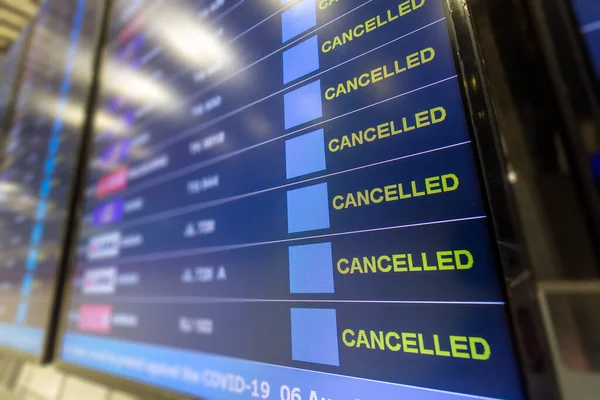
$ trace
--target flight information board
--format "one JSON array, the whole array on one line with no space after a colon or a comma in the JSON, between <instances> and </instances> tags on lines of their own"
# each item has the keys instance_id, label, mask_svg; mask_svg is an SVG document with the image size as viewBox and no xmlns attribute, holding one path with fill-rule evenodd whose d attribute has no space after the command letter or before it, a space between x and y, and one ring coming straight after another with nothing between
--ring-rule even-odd
<instances>
[{"instance_id":1,"label":"flight information board","mask_svg":"<svg viewBox=\"0 0 600 400\"><path fill-rule=\"evenodd\" d=\"M600 77L600 3L595 0L573 0L576 14L582 27L582 31L588 44L590 55L598 76Z\"/></svg>"},{"instance_id":2,"label":"flight information board","mask_svg":"<svg viewBox=\"0 0 600 400\"><path fill-rule=\"evenodd\" d=\"M444 4L442 0L272 0L144 1L116 0L112 14L96 124L108 115L121 123L95 129L77 257L62 329L59 357L62 362L190 396L210 399L349 400L523 398L498 266L496 262L457 73Z\"/></svg>"},{"instance_id":3,"label":"flight information board","mask_svg":"<svg viewBox=\"0 0 600 400\"><path fill-rule=\"evenodd\" d=\"M78 153L86 99L92 68L91 43L85 41L93 41L96 22L95 6L89 6L85 0L52 0L44 3L35 25L24 67L23 78L16 100L15 113L1 157L3 162L0 171L0 345L37 356L42 356L48 326L54 301L55 278L61 259L64 233L74 172L79 162Z\"/></svg>"}]
</instances>

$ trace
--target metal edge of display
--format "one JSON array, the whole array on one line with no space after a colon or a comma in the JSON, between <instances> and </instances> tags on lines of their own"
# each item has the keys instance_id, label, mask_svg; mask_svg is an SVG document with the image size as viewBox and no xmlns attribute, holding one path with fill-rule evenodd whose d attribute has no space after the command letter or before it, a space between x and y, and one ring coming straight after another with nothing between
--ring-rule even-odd
<instances>
[{"instance_id":1,"label":"metal edge of display","mask_svg":"<svg viewBox=\"0 0 600 400\"><path fill-rule=\"evenodd\" d=\"M508 204L510 197L505 186L505 171L502 167L499 145L497 141L486 88L484 84L475 88L460 85L463 107L469 123L469 133L474 139L472 147L477 163L477 171L482 188L485 206L492 221L488 224L490 235L494 242L494 253L502 268L498 268L497 274L507 301L507 314L513 314L510 309L511 297L504 283L505 274L504 270L508 262L498 247L498 236L497 223L512 219ZM476 48L472 23L465 4L458 5L454 0L442 0L445 12L448 16L448 30L460 83L469 73L484 83L480 57ZM144 395L185 400L202 399L197 397L151 385L117 375L104 372L64 361L55 356L54 365L61 371L108 386L113 389L139 396ZM93 94L93 104L99 99L103 83L102 75L105 65L101 60L106 56L107 40L114 0L106 0L105 20L102 27L103 40L95 81L98 85ZM59 320L56 335L58 339L54 343L54 355L60 354L61 346L60 338L66 333L68 321L64 314L73 288L71 284L65 284L62 298L62 314ZM68 283L74 272L76 252L76 246L70 246L66 274L64 282ZM72 239L77 237L82 221L76 220L71 229ZM525 374L520 366L521 389L527 398ZM91 113L87 118L93 122L86 133L92 134L95 109L90 107ZM511 333L514 339L516 326L515 318L509 318ZM475 120L474 115L475 110L485 112L487 118ZM80 202L76 207L76 215L81 215L84 203ZM88 165L84 164L82 174L83 183L89 169ZM513 342L516 359L523 360L522 356ZM84 160L90 155L91 146L85 149Z\"/></svg>"},{"instance_id":2,"label":"metal edge of display","mask_svg":"<svg viewBox=\"0 0 600 400\"><path fill-rule=\"evenodd\" d=\"M45 364L51 361L53 356L54 343L57 336L56 328L59 318L59 314L61 302L61 291L64 283L65 265L69 250L63 252L57 267L56 274L52 283L48 317L47 325L44 330L40 354L34 354L8 347L0 345L0 353L38 364ZM69 241L70 235L69 231L75 216L74 211L72 207L74 198L78 190L74 185L77 181L78 168L77 167L71 185L69 207L70 212L64 222L65 230L59 241L61 250L65 248ZM24 67L29 51L29 46L38 26L38 18L44 10L44 7L48 7L49 1L46 1L42 6L36 19L32 24L28 32L27 45L23 51L22 62L22 67ZM96 29L94 41L96 52L98 54L99 34L99 29ZM91 90L86 97L86 112L88 110L92 96ZM87 133L82 126L82 146L86 140ZM103 17L103 12L99 12L98 19L101 21ZM80 171L82 159L77 164ZM94 54L94 63L98 55ZM18 89L15 93L15 100L18 93ZM21 78L24 71L20 71ZM84 123L87 124L88 115ZM22 82L18 82L20 87Z\"/></svg>"}]
</instances>

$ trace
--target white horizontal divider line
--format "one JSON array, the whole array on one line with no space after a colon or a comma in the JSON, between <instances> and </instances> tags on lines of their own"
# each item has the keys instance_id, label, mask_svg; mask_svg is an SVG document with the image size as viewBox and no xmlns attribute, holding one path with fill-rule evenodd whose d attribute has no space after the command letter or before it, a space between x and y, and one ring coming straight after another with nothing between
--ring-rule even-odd
<instances>
[{"instance_id":1,"label":"white horizontal divider line","mask_svg":"<svg viewBox=\"0 0 600 400\"><path fill-rule=\"evenodd\" d=\"M232 12L248 0L241 0L239 1L228 9L224 11L213 19L211 20L214 21L219 21Z\"/></svg>"},{"instance_id":2,"label":"white horizontal divider line","mask_svg":"<svg viewBox=\"0 0 600 400\"><path fill-rule=\"evenodd\" d=\"M257 23L235 37L231 39L230 39L229 43L232 43L236 41L245 35L264 23L279 14L295 5L298 1L299 0L295 0L288 2L286 5L269 16L265 18L261 21Z\"/></svg>"},{"instance_id":3,"label":"white horizontal divider line","mask_svg":"<svg viewBox=\"0 0 600 400\"><path fill-rule=\"evenodd\" d=\"M486 219L486 215L476 216L408 224L385 227L334 233L285 239L269 241L251 243L227 245L198 248L187 250L180 250L157 253L152 253L141 256L134 256L100 260L92 262L81 262L80 265L89 265L98 263L105 264L108 262L115 265L148 261L152 261L165 260L227 251L273 244L286 243L291 243L304 240L323 239L334 237L393 230L453 223L460 222Z\"/></svg>"},{"instance_id":4,"label":"white horizontal divider line","mask_svg":"<svg viewBox=\"0 0 600 400\"><path fill-rule=\"evenodd\" d=\"M328 299L319 300L309 299L282 299L238 298L216 297L188 296L154 296L150 297L120 296L116 295L104 296L99 295L92 297L96 298L109 297L111 303L148 303L171 304L210 303L312 303L318 303L341 304L345 303L352 304L418 304L427 305L434 304L457 305L505 305L504 301L460 301L426 300L346 300L340 299L336 300ZM90 299L90 296L76 296L80 298Z\"/></svg>"},{"instance_id":5,"label":"white horizontal divider line","mask_svg":"<svg viewBox=\"0 0 600 400\"><path fill-rule=\"evenodd\" d=\"M600 30L600 20L598 20L583 26L583 28L582 29L585 34L589 34L596 31Z\"/></svg>"}]
</instances>

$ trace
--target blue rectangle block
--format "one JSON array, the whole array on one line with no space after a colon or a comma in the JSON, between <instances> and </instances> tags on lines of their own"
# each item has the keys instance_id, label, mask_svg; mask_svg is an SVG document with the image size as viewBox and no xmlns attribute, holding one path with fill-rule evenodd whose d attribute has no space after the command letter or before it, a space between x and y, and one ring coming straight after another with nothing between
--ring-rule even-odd
<instances>
[{"instance_id":1,"label":"blue rectangle block","mask_svg":"<svg viewBox=\"0 0 600 400\"><path fill-rule=\"evenodd\" d=\"M15 318L17 324L25 324L26 319L28 310L28 303L26 302L21 302L18 306Z\"/></svg>"},{"instance_id":2,"label":"blue rectangle block","mask_svg":"<svg viewBox=\"0 0 600 400\"><path fill-rule=\"evenodd\" d=\"M33 228L31 236L30 242L32 246L37 246L41 241L43 233L43 224L36 224Z\"/></svg>"},{"instance_id":3,"label":"blue rectangle block","mask_svg":"<svg viewBox=\"0 0 600 400\"><path fill-rule=\"evenodd\" d=\"M60 136L55 135L51 138L50 143L48 149L49 150L49 154L54 155L58 150L60 143Z\"/></svg>"},{"instance_id":4,"label":"blue rectangle block","mask_svg":"<svg viewBox=\"0 0 600 400\"><path fill-rule=\"evenodd\" d=\"M282 17L282 42L284 43L302 33L315 26L317 22L316 11L316 0L302 0L295 5L283 12Z\"/></svg>"},{"instance_id":5,"label":"blue rectangle block","mask_svg":"<svg viewBox=\"0 0 600 400\"><path fill-rule=\"evenodd\" d=\"M26 274L24 278L23 279L21 289L21 296L24 297L30 297L33 286L34 280L34 276L31 274Z\"/></svg>"},{"instance_id":6,"label":"blue rectangle block","mask_svg":"<svg viewBox=\"0 0 600 400\"><path fill-rule=\"evenodd\" d=\"M45 218L46 214L47 205L46 201L40 201L38 204L36 211L36 220L42 220Z\"/></svg>"},{"instance_id":7,"label":"blue rectangle block","mask_svg":"<svg viewBox=\"0 0 600 400\"><path fill-rule=\"evenodd\" d=\"M288 227L288 232L291 233L322 229L326 229L330 227L330 222L328 196L328 188L327 183L324 183L289 191L287 193Z\"/></svg>"},{"instance_id":8,"label":"blue rectangle block","mask_svg":"<svg viewBox=\"0 0 600 400\"><path fill-rule=\"evenodd\" d=\"M37 265L37 260L38 252L37 248L31 248L28 253L28 254L26 262L26 269L27 271L31 271L35 269Z\"/></svg>"},{"instance_id":9,"label":"blue rectangle block","mask_svg":"<svg viewBox=\"0 0 600 400\"><path fill-rule=\"evenodd\" d=\"M49 179L45 179L42 183L41 187L40 188L40 197L41 199L45 199L49 196L51 189L51 180Z\"/></svg>"},{"instance_id":10,"label":"blue rectangle block","mask_svg":"<svg viewBox=\"0 0 600 400\"><path fill-rule=\"evenodd\" d=\"M334 293L334 283L332 249L331 243L321 243L308 245L289 247L289 254L290 288L290 293Z\"/></svg>"},{"instance_id":11,"label":"blue rectangle block","mask_svg":"<svg viewBox=\"0 0 600 400\"><path fill-rule=\"evenodd\" d=\"M321 82L318 80L289 92L284 95L284 108L285 130L296 126L319 118L323 116L322 100L321 95Z\"/></svg>"},{"instance_id":12,"label":"blue rectangle block","mask_svg":"<svg viewBox=\"0 0 600 400\"><path fill-rule=\"evenodd\" d=\"M283 83L286 84L319 69L320 65L319 60L319 54L318 37L314 36L293 47L283 53Z\"/></svg>"},{"instance_id":13,"label":"blue rectangle block","mask_svg":"<svg viewBox=\"0 0 600 400\"><path fill-rule=\"evenodd\" d=\"M339 366L339 356L336 314L336 310L332 309L313 309L291 308L291 325L292 359L298 361L328 365Z\"/></svg>"},{"instance_id":14,"label":"blue rectangle block","mask_svg":"<svg viewBox=\"0 0 600 400\"><path fill-rule=\"evenodd\" d=\"M288 179L320 171L325 170L326 168L325 142L323 128L316 131L305 134L289 140L285 142L286 154L286 177Z\"/></svg>"},{"instance_id":15,"label":"blue rectangle block","mask_svg":"<svg viewBox=\"0 0 600 400\"><path fill-rule=\"evenodd\" d=\"M55 165L55 159L54 157L50 157L46 160L44 172L46 176L47 175L51 175L53 173Z\"/></svg>"}]
</instances>

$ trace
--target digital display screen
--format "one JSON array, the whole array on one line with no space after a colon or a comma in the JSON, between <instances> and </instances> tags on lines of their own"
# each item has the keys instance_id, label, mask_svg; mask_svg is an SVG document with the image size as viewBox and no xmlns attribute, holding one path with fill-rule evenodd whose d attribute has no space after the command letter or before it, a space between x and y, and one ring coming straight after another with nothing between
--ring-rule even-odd
<instances>
[{"instance_id":1,"label":"digital display screen","mask_svg":"<svg viewBox=\"0 0 600 400\"><path fill-rule=\"evenodd\" d=\"M94 36L95 16L94 6L88 6L84 0L55 0L45 2L37 19L24 65L23 79L17 94L14 116L1 157L0 184L0 345L37 356L43 355L47 327L52 317L55 279L63 253L62 248L74 170L78 165L78 156L85 105L92 68L92 56L84 56Z\"/></svg>"},{"instance_id":2,"label":"digital display screen","mask_svg":"<svg viewBox=\"0 0 600 400\"><path fill-rule=\"evenodd\" d=\"M476 166L443 0L268 0L142 1L116 0L112 12L84 204L77 253L61 334L60 361L185 395L209 399L348 400L523 398L502 286ZM107 126L103 121L113 118L119 122Z\"/></svg>"},{"instance_id":3,"label":"digital display screen","mask_svg":"<svg viewBox=\"0 0 600 400\"><path fill-rule=\"evenodd\" d=\"M591 58L598 76L600 77L600 3L596 0L573 0L575 11L581 25L582 32L584 35L589 48Z\"/></svg>"}]
</instances>

